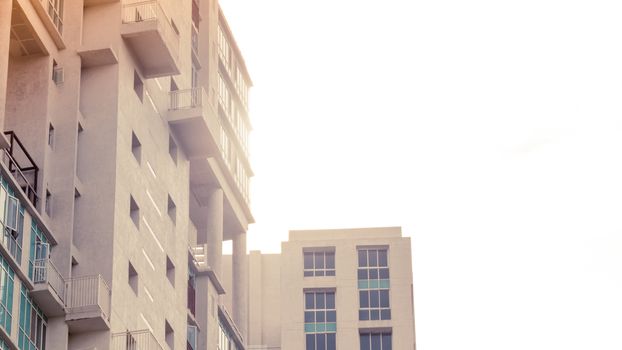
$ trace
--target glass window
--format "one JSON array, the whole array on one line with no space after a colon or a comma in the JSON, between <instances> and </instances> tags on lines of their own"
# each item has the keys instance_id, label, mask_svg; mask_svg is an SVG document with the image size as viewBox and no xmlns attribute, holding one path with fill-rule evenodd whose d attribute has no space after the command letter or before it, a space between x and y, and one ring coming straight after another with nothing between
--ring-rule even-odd
<instances>
[{"instance_id":1,"label":"glass window","mask_svg":"<svg viewBox=\"0 0 622 350\"><path fill-rule=\"evenodd\" d=\"M304 270L303 274L305 277L320 276L335 276L335 251L317 251L315 252L303 252L304 266Z\"/></svg>"},{"instance_id":2,"label":"glass window","mask_svg":"<svg viewBox=\"0 0 622 350\"><path fill-rule=\"evenodd\" d=\"M0 263L1 267L0 272L0 327L3 327L10 335L11 331L12 314L13 304L13 300L14 278L15 274L13 270L6 259L0 255Z\"/></svg>"},{"instance_id":3,"label":"glass window","mask_svg":"<svg viewBox=\"0 0 622 350\"><path fill-rule=\"evenodd\" d=\"M335 296L335 292L319 291L307 291L305 294L305 318L306 348L308 350L332 350L336 349L336 321Z\"/></svg>"},{"instance_id":4,"label":"glass window","mask_svg":"<svg viewBox=\"0 0 622 350\"><path fill-rule=\"evenodd\" d=\"M45 346L47 322L47 318L35 303L30 298L26 287L22 285L20 300L20 316L18 340L18 348L24 350L45 350Z\"/></svg>"},{"instance_id":5,"label":"glass window","mask_svg":"<svg viewBox=\"0 0 622 350\"><path fill-rule=\"evenodd\" d=\"M359 248L358 252L359 262L359 267L357 272L360 308L359 313L359 320L388 320L391 318L390 305L388 256L388 252L386 248Z\"/></svg>"},{"instance_id":6,"label":"glass window","mask_svg":"<svg viewBox=\"0 0 622 350\"><path fill-rule=\"evenodd\" d=\"M392 350L392 334L388 332L367 332L365 333L360 333L360 350Z\"/></svg>"}]
</instances>

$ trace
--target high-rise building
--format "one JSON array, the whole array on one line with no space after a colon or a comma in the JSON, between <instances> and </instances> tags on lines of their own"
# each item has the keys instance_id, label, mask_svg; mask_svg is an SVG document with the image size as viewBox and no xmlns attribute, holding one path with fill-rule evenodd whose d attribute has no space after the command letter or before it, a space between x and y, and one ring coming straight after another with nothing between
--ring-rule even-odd
<instances>
[{"instance_id":1,"label":"high-rise building","mask_svg":"<svg viewBox=\"0 0 622 350\"><path fill-rule=\"evenodd\" d=\"M252 250L249 255L249 316L248 349L346 350L415 350L415 341L412 264L410 238L403 237L399 227L289 231L289 241L282 243L281 254L262 254ZM231 270L229 256L225 261L225 270ZM225 306L233 302L231 298L225 296ZM229 286L232 281L225 277L225 286Z\"/></svg>"},{"instance_id":2,"label":"high-rise building","mask_svg":"<svg viewBox=\"0 0 622 350\"><path fill-rule=\"evenodd\" d=\"M0 194L0 266L0 349L56 350L69 349L155 350L166 349L245 349L248 311L246 236L248 225L254 221L249 204L249 177L253 176L248 157L248 90L252 84L241 54L217 0L0 0L0 130L1 179ZM222 241L233 241L232 287L222 288ZM221 302L224 294L234 301L227 307Z\"/></svg>"}]
</instances>

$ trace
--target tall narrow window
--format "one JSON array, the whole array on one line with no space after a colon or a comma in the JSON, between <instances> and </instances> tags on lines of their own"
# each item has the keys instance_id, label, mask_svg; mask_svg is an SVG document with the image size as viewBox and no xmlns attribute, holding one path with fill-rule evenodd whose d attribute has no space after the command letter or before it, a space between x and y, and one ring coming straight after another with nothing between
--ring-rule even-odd
<instances>
[{"instance_id":1,"label":"tall narrow window","mask_svg":"<svg viewBox=\"0 0 622 350\"><path fill-rule=\"evenodd\" d=\"M174 225L176 222L176 206L170 195L168 195L168 214L170 218Z\"/></svg>"},{"instance_id":2,"label":"tall narrow window","mask_svg":"<svg viewBox=\"0 0 622 350\"><path fill-rule=\"evenodd\" d=\"M335 255L334 248L330 248L330 250L320 251L309 251L303 252L304 262L304 277L319 276L335 276Z\"/></svg>"},{"instance_id":3,"label":"tall narrow window","mask_svg":"<svg viewBox=\"0 0 622 350\"><path fill-rule=\"evenodd\" d=\"M165 340L170 350L174 350L174 331L172 327L166 319L165 322Z\"/></svg>"},{"instance_id":4,"label":"tall narrow window","mask_svg":"<svg viewBox=\"0 0 622 350\"><path fill-rule=\"evenodd\" d=\"M141 148L141 144L139 140L134 132L132 132L131 147L132 152L135 158L140 165L141 161L141 153L142 149Z\"/></svg>"},{"instance_id":5,"label":"tall narrow window","mask_svg":"<svg viewBox=\"0 0 622 350\"><path fill-rule=\"evenodd\" d=\"M52 149L54 146L54 128L52 124L50 122L48 130L48 144Z\"/></svg>"},{"instance_id":6,"label":"tall narrow window","mask_svg":"<svg viewBox=\"0 0 622 350\"><path fill-rule=\"evenodd\" d=\"M140 227L140 209L133 197L133 196L130 195L130 217L134 224L138 230Z\"/></svg>"},{"instance_id":7,"label":"tall narrow window","mask_svg":"<svg viewBox=\"0 0 622 350\"><path fill-rule=\"evenodd\" d=\"M173 287L175 286L175 267L173 263L169 257L167 255L166 260L166 270L167 278Z\"/></svg>"},{"instance_id":8,"label":"tall narrow window","mask_svg":"<svg viewBox=\"0 0 622 350\"><path fill-rule=\"evenodd\" d=\"M20 311L19 324L18 343L20 349L44 350L45 348L47 327L47 318L35 302L31 298L26 287L22 284L20 299Z\"/></svg>"},{"instance_id":9,"label":"tall narrow window","mask_svg":"<svg viewBox=\"0 0 622 350\"><path fill-rule=\"evenodd\" d=\"M136 94L142 103L143 100L144 92L144 85L142 80L138 73L134 70L134 89Z\"/></svg>"},{"instance_id":10,"label":"tall narrow window","mask_svg":"<svg viewBox=\"0 0 622 350\"><path fill-rule=\"evenodd\" d=\"M389 301L390 282L389 278L388 257L388 250L385 248L359 248L358 253L358 278L359 300L360 304L359 313L359 320L391 320L391 311Z\"/></svg>"},{"instance_id":11,"label":"tall narrow window","mask_svg":"<svg viewBox=\"0 0 622 350\"><path fill-rule=\"evenodd\" d=\"M169 134L169 154L175 165L176 164L177 166L178 152L178 148L176 143L174 139Z\"/></svg>"},{"instance_id":12,"label":"tall narrow window","mask_svg":"<svg viewBox=\"0 0 622 350\"><path fill-rule=\"evenodd\" d=\"M128 262L128 283L130 287L137 296L138 293L138 274L131 262Z\"/></svg>"},{"instance_id":13,"label":"tall narrow window","mask_svg":"<svg viewBox=\"0 0 622 350\"><path fill-rule=\"evenodd\" d=\"M304 309L304 325L306 346L306 350L335 350L336 346L336 318L335 295L335 291L306 291L304 294L305 311Z\"/></svg>"},{"instance_id":14,"label":"tall narrow window","mask_svg":"<svg viewBox=\"0 0 622 350\"><path fill-rule=\"evenodd\" d=\"M52 195L48 188L46 191L45 202L45 213L49 216L53 215L52 214Z\"/></svg>"}]
</instances>

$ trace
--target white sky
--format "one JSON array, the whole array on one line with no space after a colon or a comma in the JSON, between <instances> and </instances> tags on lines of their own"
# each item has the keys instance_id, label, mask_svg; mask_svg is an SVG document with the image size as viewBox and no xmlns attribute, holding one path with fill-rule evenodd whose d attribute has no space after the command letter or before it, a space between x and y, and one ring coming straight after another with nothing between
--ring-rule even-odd
<instances>
[{"instance_id":1,"label":"white sky","mask_svg":"<svg viewBox=\"0 0 622 350\"><path fill-rule=\"evenodd\" d=\"M252 204L256 222L249 231L249 248L277 253L289 229L380 226L403 226L404 233L413 239L417 350L622 349L622 25L620 1L534 0L509 1L489 0L331 0L220 0L243 53L255 84L251 98L251 116L254 126L251 155L256 175L252 183Z\"/></svg>"}]
</instances>

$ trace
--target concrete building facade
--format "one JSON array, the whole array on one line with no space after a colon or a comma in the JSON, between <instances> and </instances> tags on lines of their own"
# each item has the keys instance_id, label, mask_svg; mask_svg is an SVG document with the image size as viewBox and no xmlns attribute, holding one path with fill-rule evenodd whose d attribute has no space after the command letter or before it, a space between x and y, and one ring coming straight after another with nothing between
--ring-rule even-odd
<instances>
[{"instance_id":1,"label":"concrete building facade","mask_svg":"<svg viewBox=\"0 0 622 350\"><path fill-rule=\"evenodd\" d=\"M0 247L0 349L40 350L137 349L245 349L247 341L248 317L248 279L246 243L247 226L254 221L249 204L249 179L252 175L248 154L248 137L251 127L248 114L248 91L252 84L246 66L217 0L0 0L0 154L1 158L0 221L3 230ZM223 288L222 241L233 241L234 253L230 288ZM234 302L223 304L225 294Z\"/></svg>"},{"instance_id":2,"label":"concrete building facade","mask_svg":"<svg viewBox=\"0 0 622 350\"><path fill-rule=\"evenodd\" d=\"M248 349L319 350L392 350L415 350L415 342L412 263L410 238L402 236L400 227L290 231L288 241L282 243L281 254L262 254L256 250L249 253L249 316ZM231 258L225 260L225 270L230 270ZM225 305L232 303L233 299L226 297ZM225 277L225 287L232 282Z\"/></svg>"}]
</instances>

